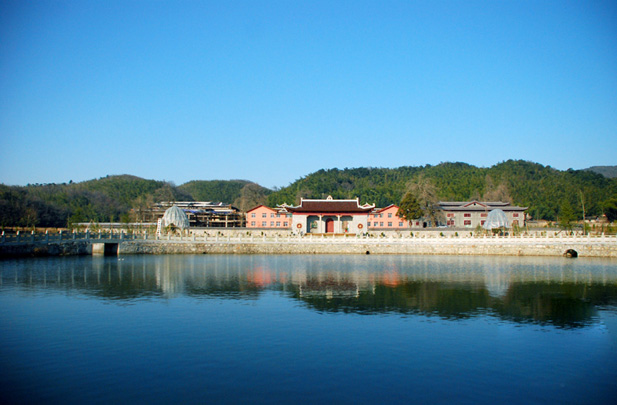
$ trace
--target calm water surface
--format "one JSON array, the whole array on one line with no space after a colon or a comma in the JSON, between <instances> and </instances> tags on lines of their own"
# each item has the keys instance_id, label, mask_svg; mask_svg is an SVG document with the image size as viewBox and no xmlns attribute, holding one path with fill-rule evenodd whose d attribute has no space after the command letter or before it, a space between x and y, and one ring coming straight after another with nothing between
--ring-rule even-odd
<instances>
[{"instance_id":1,"label":"calm water surface","mask_svg":"<svg viewBox=\"0 0 617 405\"><path fill-rule=\"evenodd\" d=\"M617 262L613 260L468 257L356 256L136 256L0 260L0 400L5 403L171 403L411 403L617 403Z\"/></svg>"}]
</instances>

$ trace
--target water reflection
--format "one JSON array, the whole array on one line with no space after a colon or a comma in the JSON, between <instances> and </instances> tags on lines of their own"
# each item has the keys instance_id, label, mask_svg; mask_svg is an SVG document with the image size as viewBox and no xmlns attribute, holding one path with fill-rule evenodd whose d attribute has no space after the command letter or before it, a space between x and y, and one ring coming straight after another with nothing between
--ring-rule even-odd
<instances>
[{"instance_id":1,"label":"water reflection","mask_svg":"<svg viewBox=\"0 0 617 405\"><path fill-rule=\"evenodd\" d=\"M456 320L487 314L510 322L548 324L564 328L580 328L598 321L598 306L612 311L617 307L617 273L613 260L573 260L530 258L424 257L402 256L342 256L127 256L119 258L100 257L22 260L1 262L0 292L13 291L37 294L54 293L79 294L127 303L145 299L169 299L185 296L203 299L231 299L254 300L267 291L277 291L315 311L368 314L418 314Z\"/></svg>"}]
</instances>

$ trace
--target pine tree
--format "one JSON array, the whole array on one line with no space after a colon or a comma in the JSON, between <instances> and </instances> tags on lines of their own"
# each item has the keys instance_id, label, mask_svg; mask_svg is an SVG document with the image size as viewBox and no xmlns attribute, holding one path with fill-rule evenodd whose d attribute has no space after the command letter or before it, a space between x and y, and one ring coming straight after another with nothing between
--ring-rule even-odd
<instances>
[{"instance_id":1,"label":"pine tree","mask_svg":"<svg viewBox=\"0 0 617 405\"><path fill-rule=\"evenodd\" d=\"M421 218L423 216L423 212L422 208L420 204L413 193L407 192L401 201L397 216L401 217L405 219L410 222L415 219Z\"/></svg>"},{"instance_id":2,"label":"pine tree","mask_svg":"<svg viewBox=\"0 0 617 405\"><path fill-rule=\"evenodd\" d=\"M574 211L571 205L568 200L564 200L560 208L559 215L559 224L562 229L568 230L572 230L573 226L572 222L575 220L575 216Z\"/></svg>"}]
</instances>

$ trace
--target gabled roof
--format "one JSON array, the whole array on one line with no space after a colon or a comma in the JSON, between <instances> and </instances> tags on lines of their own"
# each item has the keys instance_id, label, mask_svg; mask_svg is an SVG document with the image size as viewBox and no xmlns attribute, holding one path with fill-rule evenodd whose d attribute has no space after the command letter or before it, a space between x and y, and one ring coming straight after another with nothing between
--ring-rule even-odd
<instances>
[{"instance_id":1,"label":"gabled roof","mask_svg":"<svg viewBox=\"0 0 617 405\"><path fill-rule=\"evenodd\" d=\"M501 209L505 211L524 211L529 207L525 207L513 206L506 202L482 202L475 200L468 202L446 202L440 201L439 205L442 210L449 211L490 211L497 208Z\"/></svg>"},{"instance_id":2,"label":"gabled roof","mask_svg":"<svg viewBox=\"0 0 617 405\"><path fill-rule=\"evenodd\" d=\"M399 208L398 206L394 204L391 204L383 208L379 208L375 209L375 212L378 213L382 212L391 208Z\"/></svg>"},{"instance_id":3,"label":"gabled roof","mask_svg":"<svg viewBox=\"0 0 617 405\"><path fill-rule=\"evenodd\" d=\"M326 199L301 199L301 202L299 206L287 206L286 210L290 212L299 213L367 213L374 209L375 205L364 204L366 205L360 205L358 198L351 200L335 200L330 196Z\"/></svg>"},{"instance_id":4,"label":"gabled roof","mask_svg":"<svg viewBox=\"0 0 617 405\"><path fill-rule=\"evenodd\" d=\"M462 207L468 208L466 207L475 207L479 206L483 208L487 208L488 207L488 203L484 203L477 201L473 200L475 201L472 201L462 205Z\"/></svg>"},{"instance_id":5,"label":"gabled roof","mask_svg":"<svg viewBox=\"0 0 617 405\"><path fill-rule=\"evenodd\" d=\"M247 213L249 213L262 207L263 207L271 211L276 212L276 210L266 206L267 205L261 205L257 206L247 211Z\"/></svg>"}]
</instances>

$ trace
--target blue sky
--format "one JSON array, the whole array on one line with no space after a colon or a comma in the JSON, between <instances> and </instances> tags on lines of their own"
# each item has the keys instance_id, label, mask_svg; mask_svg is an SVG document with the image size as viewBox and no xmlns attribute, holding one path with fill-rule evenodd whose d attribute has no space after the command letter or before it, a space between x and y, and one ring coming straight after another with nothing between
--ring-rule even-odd
<instances>
[{"instance_id":1,"label":"blue sky","mask_svg":"<svg viewBox=\"0 0 617 405\"><path fill-rule=\"evenodd\" d=\"M248 179L267 187L282 187L321 168L418 166L456 160L485 167L510 159L524 159L561 169L617 164L617 1L125 1L0 1L0 182L5 184L52 183L87 180L115 174L129 174L181 184L189 180Z\"/></svg>"}]
</instances>

